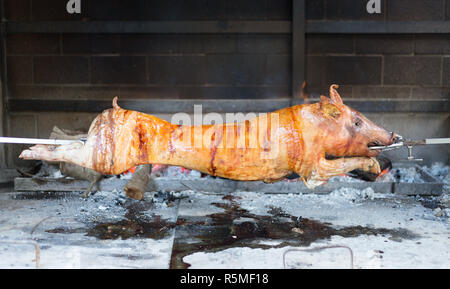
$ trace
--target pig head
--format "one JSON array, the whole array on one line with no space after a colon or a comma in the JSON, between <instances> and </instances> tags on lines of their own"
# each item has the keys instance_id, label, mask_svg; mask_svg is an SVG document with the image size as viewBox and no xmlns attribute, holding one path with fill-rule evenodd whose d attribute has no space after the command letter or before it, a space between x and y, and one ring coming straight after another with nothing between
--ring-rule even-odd
<instances>
[{"instance_id":1,"label":"pig head","mask_svg":"<svg viewBox=\"0 0 450 289\"><path fill-rule=\"evenodd\" d=\"M380 151L369 149L369 147L374 146L390 145L394 142L396 135L382 128L371 121L359 112L345 105L337 91L338 85L331 85L330 90L330 98L322 96L319 104L323 117L323 121L327 130L326 138L324 141L325 150L326 154L339 157L344 156L350 157L353 156L365 156L372 157L378 155Z\"/></svg>"},{"instance_id":2,"label":"pig head","mask_svg":"<svg viewBox=\"0 0 450 289\"><path fill-rule=\"evenodd\" d=\"M311 157L309 159L310 163L314 163L315 170L308 173L302 173L310 177L304 179L305 183L310 187L314 187L322 183L332 176L348 172L354 169L362 169L366 171L378 174L380 171L379 165L375 158L381 151L370 149L371 146L390 145L396 141L397 135L382 128L371 121L359 112L345 105L337 91L338 85L334 84L330 86L330 98L322 96L320 102L310 106L302 112L302 118L305 122L303 132L309 132L304 135L306 151Z\"/></svg>"}]
</instances>

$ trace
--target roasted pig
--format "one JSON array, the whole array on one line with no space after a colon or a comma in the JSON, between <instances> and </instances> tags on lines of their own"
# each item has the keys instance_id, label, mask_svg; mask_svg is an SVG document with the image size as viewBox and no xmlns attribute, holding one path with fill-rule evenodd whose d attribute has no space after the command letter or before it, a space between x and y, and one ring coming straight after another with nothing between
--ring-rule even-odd
<instances>
[{"instance_id":1,"label":"roasted pig","mask_svg":"<svg viewBox=\"0 0 450 289\"><path fill-rule=\"evenodd\" d=\"M46 145L36 145L21 153L20 158L68 162L92 169L104 174L119 174L134 166L145 164L165 164L185 167L215 176L243 181L260 180L271 182L281 179L293 172L297 173L309 187L317 186L334 176L358 169L378 174L381 168L374 157L381 151L369 149L370 146L391 145L394 141L396 136L375 124L356 111L344 105L337 91L338 85L331 85L330 90L330 98L322 96L319 103L299 105L282 109L256 117L240 123L235 123L195 126L172 124L151 115L120 108L115 97L113 101L113 108L104 111L91 123L86 143L76 142L71 144L58 146Z\"/></svg>"}]
</instances>

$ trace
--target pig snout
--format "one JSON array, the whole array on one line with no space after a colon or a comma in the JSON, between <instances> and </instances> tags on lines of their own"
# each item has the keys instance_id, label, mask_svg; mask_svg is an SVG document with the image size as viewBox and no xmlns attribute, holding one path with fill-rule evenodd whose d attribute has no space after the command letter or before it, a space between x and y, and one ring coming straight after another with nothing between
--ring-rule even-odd
<instances>
[{"instance_id":1,"label":"pig snout","mask_svg":"<svg viewBox=\"0 0 450 289\"><path fill-rule=\"evenodd\" d=\"M374 138L368 143L368 147L375 146L387 146L392 144L395 142L396 134L392 132L384 131L386 130L382 129L381 130L374 134L373 136Z\"/></svg>"},{"instance_id":2,"label":"pig snout","mask_svg":"<svg viewBox=\"0 0 450 289\"><path fill-rule=\"evenodd\" d=\"M393 143L397 143L403 141L403 137L400 135L396 134L392 132L393 142Z\"/></svg>"},{"instance_id":3,"label":"pig snout","mask_svg":"<svg viewBox=\"0 0 450 289\"><path fill-rule=\"evenodd\" d=\"M386 140L383 145L391 145L395 143L397 143L403 140L403 138L402 136L397 134L393 132L388 132L389 136Z\"/></svg>"},{"instance_id":4,"label":"pig snout","mask_svg":"<svg viewBox=\"0 0 450 289\"><path fill-rule=\"evenodd\" d=\"M382 128L378 127L376 131L372 131L370 134L371 136L368 141L367 146L366 152L368 156L374 156L378 155L381 151L381 149L371 149L371 147L378 146L388 146L393 144L401 139L401 136L398 135L392 132L387 131Z\"/></svg>"}]
</instances>

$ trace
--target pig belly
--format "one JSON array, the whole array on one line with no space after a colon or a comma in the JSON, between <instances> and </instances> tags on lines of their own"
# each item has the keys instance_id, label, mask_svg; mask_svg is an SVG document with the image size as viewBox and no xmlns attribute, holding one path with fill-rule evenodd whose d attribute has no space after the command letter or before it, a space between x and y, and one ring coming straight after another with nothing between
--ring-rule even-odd
<instances>
[{"instance_id":1,"label":"pig belly","mask_svg":"<svg viewBox=\"0 0 450 289\"><path fill-rule=\"evenodd\" d=\"M279 158L266 159L266 156L261 154L259 150L253 150L227 149L225 150L219 149L214 153L206 153L204 156L204 161L199 161L200 158L194 157L195 161L185 161L177 164L188 168L193 169L215 176L237 180L265 180L269 181L274 180L278 180L291 173L291 171L285 165L281 164ZM185 160L190 159L187 156Z\"/></svg>"}]
</instances>

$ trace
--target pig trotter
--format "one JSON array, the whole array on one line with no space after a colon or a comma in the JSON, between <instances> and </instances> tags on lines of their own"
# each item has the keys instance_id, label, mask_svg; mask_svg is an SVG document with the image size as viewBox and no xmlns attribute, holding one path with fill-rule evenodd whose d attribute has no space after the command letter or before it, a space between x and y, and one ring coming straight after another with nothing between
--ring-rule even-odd
<instances>
[{"instance_id":1,"label":"pig trotter","mask_svg":"<svg viewBox=\"0 0 450 289\"><path fill-rule=\"evenodd\" d=\"M147 186L150 179L150 175L152 170L152 165L150 164L148 165L142 165L138 166L130 181L126 185L124 188L126 195L131 198L138 200L142 200L144 192L146 191Z\"/></svg>"},{"instance_id":2,"label":"pig trotter","mask_svg":"<svg viewBox=\"0 0 450 289\"><path fill-rule=\"evenodd\" d=\"M94 180L92 180L89 186L82 195L83 198L87 198L90 194L92 190L92 189L103 177L103 175L99 175L101 174L97 175L96 175Z\"/></svg>"}]
</instances>

